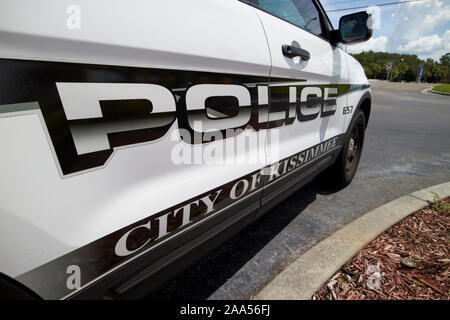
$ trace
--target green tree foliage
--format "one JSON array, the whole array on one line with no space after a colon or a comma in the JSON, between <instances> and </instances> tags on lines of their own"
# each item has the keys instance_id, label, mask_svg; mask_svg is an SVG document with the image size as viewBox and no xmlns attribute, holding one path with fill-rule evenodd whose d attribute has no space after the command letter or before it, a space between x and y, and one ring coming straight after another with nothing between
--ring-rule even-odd
<instances>
[{"instance_id":1,"label":"green tree foliage","mask_svg":"<svg viewBox=\"0 0 450 320\"><path fill-rule=\"evenodd\" d=\"M443 69L443 71L445 75L441 80L441 82L449 83L450 81L450 53L447 53L440 58L440 63Z\"/></svg>"},{"instance_id":2,"label":"green tree foliage","mask_svg":"<svg viewBox=\"0 0 450 320\"><path fill-rule=\"evenodd\" d=\"M390 80L395 81L415 81L417 76L418 68L421 63L424 67L424 71L422 77L422 81L435 82L448 82L450 78L450 52L442 56L439 62L429 59L426 61L421 60L415 55L380 52L368 51L353 55L363 66L367 77L370 79L387 79L388 75ZM386 63L392 63L392 68L389 74L386 72Z\"/></svg>"},{"instance_id":3,"label":"green tree foliage","mask_svg":"<svg viewBox=\"0 0 450 320\"><path fill-rule=\"evenodd\" d=\"M440 60L441 65L448 67L450 67L450 53L447 53L441 57Z\"/></svg>"}]
</instances>

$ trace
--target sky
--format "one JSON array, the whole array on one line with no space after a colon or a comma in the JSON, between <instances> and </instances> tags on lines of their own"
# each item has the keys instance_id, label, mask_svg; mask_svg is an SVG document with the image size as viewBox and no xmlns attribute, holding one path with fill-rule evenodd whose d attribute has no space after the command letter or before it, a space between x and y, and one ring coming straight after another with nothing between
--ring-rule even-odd
<instances>
[{"instance_id":1,"label":"sky","mask_svg":"<svg viewBox=\"0 0 450 320\"><path fill-rule=\"evenodd\" d=\"M419 58L424 59L431 58L438 61L441 56L450 51L450 0L423 0L421 1L377 7L373 12L375 29L371 39L364 43L348 46L347 51L351 53L357 53L368 50L401 53L416 54ZM330 19L335 29L337 29L340 17L353 12L364 11L366 9L357 9L345 11L330 12L331 10L351 8L365 6L375 6L379 4L397 2L406 0L320 0ZM377 21L377 16L380 17Z\"/></svg>"}]
</instances>

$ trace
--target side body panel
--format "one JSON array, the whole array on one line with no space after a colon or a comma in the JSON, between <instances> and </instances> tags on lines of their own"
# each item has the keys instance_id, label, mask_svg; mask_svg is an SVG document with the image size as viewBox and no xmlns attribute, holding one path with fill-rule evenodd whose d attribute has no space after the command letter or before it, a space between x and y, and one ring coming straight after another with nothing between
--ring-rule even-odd
<instances>
[{"instance_id":1,"label":"side body panel","mask_svg":"<svg viewBox=\"0 0 450 320\"><path fill-rule=\"evenodd\" d=\"M78 290L65 284L72 266L80 267L82 289L104 274L121 267L124 262L156 245L164 247L153 253L152 262L175 250L184 243L171 238L179 236L179 231L190 229L189 237L205 233L203 219L210 219L234 200L250 213L259 206L258 188L243 189L244 181L235 187L234 199L229 199L233 184L263 167L265 163L250 162L238 158L248 156L264 158L265 130L246 130L247 136L263 143L251 145L246 153L227 152L221 162L205 163L201 156L215 148L224 149L226 140L192 142L184 138L180 128L186 128L189 133L216 132L224 128L245 127L251 116L250 105L258 105L257 83L268 84L270 59L262 26L252 8L238 1L131 1L77 1L81 22L80 29L67 28L71 1L2 1L0 13L0 67L1 71L0 102L0 176L1 254L0 271L19 280L45 298L68 297ZM210 127L194 129L196 118L211 123ZM220 109L222 101L231 104L232 114ZM210 230L217 223L209 223Z\"/></svg>"},{"instance_id":2,"label":"side body panel","mask_svg":"<svg viewBox=\"0 0 450 320\"><path fill-rule=\"evenodd\" d=\"M351 114L343 114L344 107L357 102L367 81L357 65L343 52L322 39L239 1L136 0L129 2L105 0L72 2L44 0L37 2L4 0L0 6L0 253L0 271L30 288L45 298L97 298L103 295L114 298L143 294L154 288L267 210L280 195L287 196L331 163L339 151ZM281 54L281 45L296 43L311 52L312 59L307 63L286 58ZM322 98L318 105L308 101L310 95ZM348 75L347 60L358 76ZM302 110L316 116L299 119ZM79 283L70 276L81 271ZM349 88L355 91L347 103ZM79 27L73 19L78 13Z\"/></svg>"}]
</instances>

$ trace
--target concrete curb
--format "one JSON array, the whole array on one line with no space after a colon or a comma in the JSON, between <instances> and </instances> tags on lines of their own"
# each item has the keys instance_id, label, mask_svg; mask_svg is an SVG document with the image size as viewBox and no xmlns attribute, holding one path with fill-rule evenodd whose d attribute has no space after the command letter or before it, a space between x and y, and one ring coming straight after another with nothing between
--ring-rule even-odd
<instances>
[{"instance_id":1,"label":"concrete curb","mask_svg":"<svg viewBox=\"0 0 450 320\"><path fill-rule=\"evenodd\" d=\"M445 95L450 96L450 93L442 92L433 90L429 90L429 92L436 94Z\"/></svg>"},{"instance_id":2,"label":"concrete curb","mask_svg":"<svg viewBox=\"0 0 450 320\"><path fill-rule=\"evenodd\" d=\"M437 193L442 199L450 196L450 181L406 195L379 207L365 214L347 225L313 247L293 262L256 295L255 300L307 300L343 265L380 234L409 215L429 205L433 200L433 192Z\"/></svg>"},{"instance_id":3,"label":"concrete curb","mask_svg":"<svg viewBox=\"0 0 450 320\"><path fill-rule=\"evenodd\" d=\"M425 95L429 95L431 94L430 89L431 91L432 87L428 87L420 91L422 95L423 94Z\"/></svg>"},{"instance_id":4,"label":"concrete curb","mask_svg":"<svg viewBox=\"0 0 450 320\"><path fill-rule=\"evenodd\" d=\"M450 93L443 92L437 91L432 90L433 87L429 87L427 88L426 88L422 90L421 89L421 93L426 95L430 94L434 94L445 95L450 96Z\"/></svg>"}]
</instances>

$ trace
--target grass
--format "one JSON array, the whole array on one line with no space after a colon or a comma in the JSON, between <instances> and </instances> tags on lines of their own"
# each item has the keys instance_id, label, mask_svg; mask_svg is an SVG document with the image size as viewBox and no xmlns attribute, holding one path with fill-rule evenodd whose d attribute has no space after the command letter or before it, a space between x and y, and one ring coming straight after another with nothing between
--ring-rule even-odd
<instances>
[{"instance_id":1,"label":"grass","mask_svg":"<svg viewBox=\"0 0 450 320\"><path fill-rule=\"evenodd\" d=\"M449 214L450 212L450 204L443 201L441 201L440 196L436 193L432 191L431 192L433 195L433 203L430 204L430 205L433 209L442 213Z\"/></svg>"},{"instance_id":2,"label":"grass","mask_svg":"<svg viewBox=\"0 0 450 320\"><path fill-rule=\"evenodd\" d=\"M432 90L441 92L450 93L450 84L442 84L444 85L439 85L433 88Z\"/></svg>"}]
</instances>

